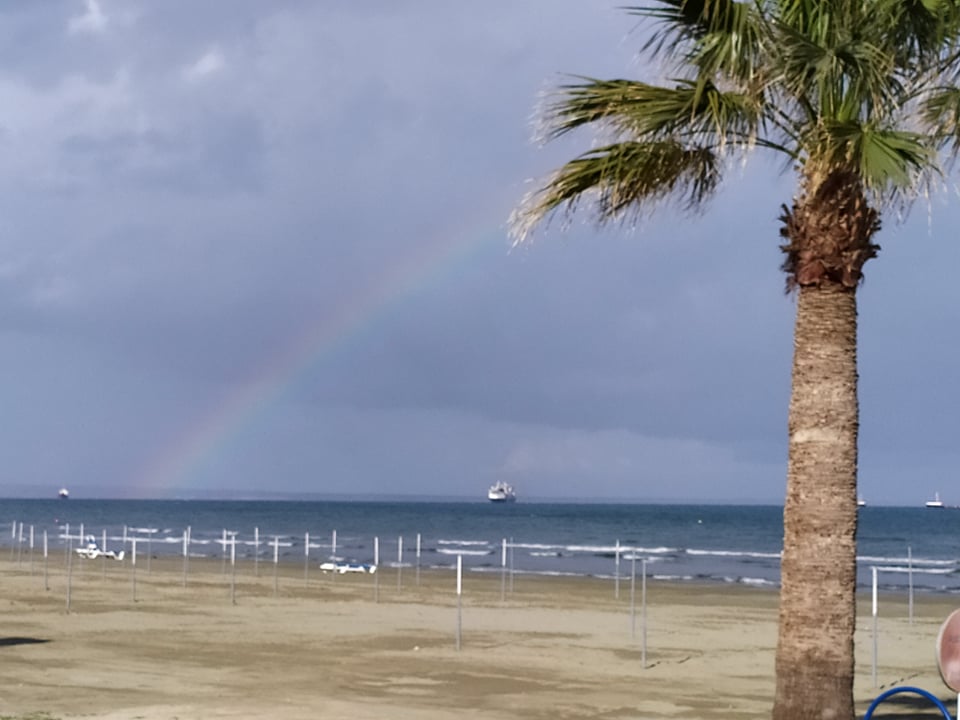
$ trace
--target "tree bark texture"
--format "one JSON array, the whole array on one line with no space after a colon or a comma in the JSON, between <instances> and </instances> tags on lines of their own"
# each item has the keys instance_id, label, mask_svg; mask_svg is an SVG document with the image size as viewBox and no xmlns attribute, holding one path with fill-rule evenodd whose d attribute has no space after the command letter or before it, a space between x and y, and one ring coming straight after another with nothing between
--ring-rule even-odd
<instances>
[{"instance_id":1,"label":"tree bark texture","mask_svg":"<svg viewBox=\"0 0 960 720\"><path fill-rule=\"evenodd\" d=\"M800 287L798 291L789 422L789 450L776 667L776 691L773 720L851 720L854 716L853 692L856 571L858 397L856 345L857 317L855 288L836 282Z\"/></svg>"}]
</instances>

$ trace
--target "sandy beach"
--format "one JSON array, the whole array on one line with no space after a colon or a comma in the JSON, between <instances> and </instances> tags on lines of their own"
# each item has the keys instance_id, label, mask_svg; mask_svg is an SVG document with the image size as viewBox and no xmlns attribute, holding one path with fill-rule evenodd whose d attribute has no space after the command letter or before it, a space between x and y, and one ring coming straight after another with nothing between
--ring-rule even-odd
<instances>
[{"instance_id":1,"label":"sandy beach","mask_svg":"<svg viewBox=\"0 0 960 720\"><path fill-rule=\"evenodd\" d=\"M629 578L621 580L617 598L613 580L515 577L512 586L497 573L465 574L459 612L454 572L422 572L384 568L376 575L329 575L294 564L281 566L275 580L273 565L240 563L234 569L218 560L192 561L185 581L181 561L154 557L148 569L142 556L134 572L128 562L75 560L69 576L63 552L50 555L45 579L42 559L0 558L3 630L0 634L0 717L170 720L200 718L381 718L433 720L460 718L766 718L772 704L777 595L775 591L740 587L647 582L645 623L639 580L632 595ZM862 598L857 640L858 668L856 695L861 714L881 690L906 683L927 689L955 708L955 696L940 681L933 654L939 626L956 604L948 597L917 596L911 625L905 596L880 596L877 684L872 673L873 639L870 597ZM456 649L459 614L461 647Z\"/></svg>"}]
</instances>

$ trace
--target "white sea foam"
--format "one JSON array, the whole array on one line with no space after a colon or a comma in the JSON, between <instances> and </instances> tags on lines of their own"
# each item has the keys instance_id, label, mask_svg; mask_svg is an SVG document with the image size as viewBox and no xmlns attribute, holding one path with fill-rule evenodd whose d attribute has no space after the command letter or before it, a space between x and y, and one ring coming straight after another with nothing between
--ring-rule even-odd
<instances>
[{"instance_id":1,"label":"white sea foam","mask_svg":"<svg viewBox=\"0 0 960 720\"><path fill-rule=\"evenodd\" d=\"M559 551L565 549L565 546L553 544L531 543L513 543L512 547L521 549L544 550L552 550ZM509 542L507 546L511 546Z\"/></svg>"},{"instance_id":2,"label":"white sea foam","mask_svg":"<svg viewBox=\"0 0 960 720\"><path fill-rule=\"evenodd\" d=\"M915 567L911 569L904 566L875 566L879 572L898 573L907 573L911 572L919 574L932 575L949 575L955 571L951 568L917 568Z\"/></svg>"},{"instance_id":3,"label":"white sea foam","mask_svg":"<svg viewBox=\"0 0 960 720\"><path fill-rule=\"evenodd\" d=\"M774 587L778 585L776 582L762 578L756 578L744 577L740 578L739 582L746 585L760 587Z\"/></svg>"},{"instance_id":4,"label":"white sea foam","mask_svg":"<svg viewBox=\"0 0 960 720\"><path fill-rule=\"evenodd\" d=\"M490 546L490 542L485 540L462 540L440 539L436 541L438 545L447 545L470 546Z\"/></svg>"},{"instance_id":5,"label":"white sea foam","mask_svg":"<svg viewBox=\"0 0 960 720\"><path fill-rule=\"evenodd\" d=\"M666 547L655 547L651 548L641 547L632 548L637 552L655 555L661 555L674 554L678 552L678 548Z\"/></svg>"},{"instance_id":6,"label":"white sea foam","mask_svg":"<svg viewBox=\"0 0 960 720\"><path fill-rule=\"evenodd\" d=\"M489 550L470 550L464 549L442 548L438 548L437 553L448 555L481 556L486 556L494 554Z\"/></svg>"},{"instance_id":7,"label":"white sea foam","mask_svg":"<svg viewBox=\"0 0 960 720\"><path fill-rule=\"evenodd\" d=\"M767 559L780 559L781 553L756 552L746 551L720 550L706 550L689 548L685 551L687 555L698 556L736 557Z\"/></svg>"},{"instance_id":8,"label":"white sea foam","mask_svg":"<svg viewBox=\"0 0 960 720\"><path fill-rule=\"evenodd\" d=\"M678 575L656 574L651 576L654 580L671 582L680 581L691 581L695 578L691 575Z\"/></svg>"},{"instance_id":9,"label":"white sea foam","mask_svg":"<svg viewBox=\"0 0 960 720\"><path fill-rule=\"evenodd\" d=\"M622 544L619 547L615 545L592 546L588 545L568 545L563 548L571 552L579 552L599 554L614 554L619 550L621 556L626 552L639 552L651 554L670 554L678 552L677 548L668 547L656 547L650 548L638 547Z\"/></svg>"},{"instance_id":10,"label":"white sea foam","mask_svg":"<svg viewBox=\"0 0 960 720\"><path fill-rule=\"evenodd\" d=\"M665 562L667 558L659 557L650 557L637 553L638 554L630 553L621 555L621 560L628 563L634 560L641 561L645 560L649 563Z\"/></svg>"},{"instance_id":11,"label":"white sea foam","mask_svg":"<svg viewBox=\"0 0 960 720\"><path fill-rule=\"evenodd\" d=\"M957 560L932 559L921 558L893 557L865 556L858 556L857 561L863 563L869 563L873 564L884 563L892 563L906 565L911 562L914 566L919 565L946 566L957 566Z\"/></svg>"}]
</instances>

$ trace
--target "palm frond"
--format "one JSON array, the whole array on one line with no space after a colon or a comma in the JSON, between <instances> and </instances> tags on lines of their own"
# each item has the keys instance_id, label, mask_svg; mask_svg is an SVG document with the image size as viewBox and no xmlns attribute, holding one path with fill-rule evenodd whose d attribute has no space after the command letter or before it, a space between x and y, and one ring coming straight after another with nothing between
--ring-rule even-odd
<instances>
[{"instance_id":1,"label":"palm frond","mask_svg":"<svg viewBox=\"0 0 960 720\"><path fill-rule=\"evenodd\" d=\"M926 137L916 133L893 130L876 130L867 128L861 135L858 150L861 177L866 187L882 195L907 191L916 185L916 178L936 166L936 158Z\"/></svg>"},{"instance_id":2,"label":"palm frond","mask_svg":"<svg viewBox=\"0 0 960 720\"><path fill-rule=\"evenodd\" d=\"M939 59L957 49L956 31L960 20L960 5L954 0L882 0L879 4L877 18L890 18L889 37L900 66L934 63Z\"/></svg>"},{"instance_id":3,"label":"palm frond","mask_svg":"<svg viewBox=\"0 0 960 720\"><path fill-rule=\"evenodd\" d=\"M548 98L542 113L544 139L552 140L582 128L598 129L601 147L570 160L522 203L511 219L513 236L523 239L535 225L561 211L572 212L582 201L600 222L643 212L670 195L686 208L696 207L713 192L720 175L718 164L726 148L746 145L782 152L801 173L801 187L818 187L826 177L853 177L856 188L880 203L909 200L944 171L939 153L947 148L960 154L960 0L636 0L644 5L627 7L629 13L652 22L647 51L670 62L668 87L623 79L606 80L578 77Z\"/></svg>"},{"instance_id":4,"label":"palm frond","mask_svg":"<svg viewBox=\"0 0 960 720\"><path fill-rule=\"evenodd\" d=\"M936 139L939 146L948 148L955 157L960 151L960 88L952 86L938 88L929 93L922 101L920 115L923 124L932 138Z\"/></svg>"},{"instance_id":5,"label":"palm frond","mask_svg":"<svg viewBox=\"0 0 960 720\"><path fill-rule=\"evenodd\" d=\"M917 187L919 178L928 177L938 172L935 149L926 135L890 128L880 128L855 122L835 122L822 125L815 153L809 160L810 167L821 168L824 174L833 169L846 168L856 173L866 189L879 197L896 197Z\"/></svg>"},{"instance_id":6,"label":"palm frond","mask_svg":"<svg viewBox=\"0 0 960 720\"><path fill-rule=\"evenodd\" d=\"M544 109L545 138L551 140L583 126L596 123L604 124L620 136L635 139L655 139L673 137L712 144L721 147L728 143L748 143L755 137L762 110L761 99L745 93L721 92L713 83L681 80L672 88L625 80L604 81L584 78L585 82L561 87L558 92L559 98Z\"/></svg>"},{"instance_id":7,"label":"palm frond","mask_svg":"<svg viewBox=\"0 0 960 720\"><path fill-rule=\"evenodd\" d=\"M901 108L907 92L889 47L884 42L886 38L865 36L850 29L845 33L824 31L819 39L782 22L778 27L780 84L790 97L805 99L807 106L816 113L809 119L817 122L822 119L846 121L858 118L871 119L875 112L889 114Z\"/></svg>"},{"instance_id":8,"label":"palm frond","mask_svg":"<svg viewBox=\"0 0 960 720\"><path fill-rule=\"evenodd\" d=\"M765 45L766 28L762 15L756 11L756 3L733 0L658 0L656 5L626 7L627 13L654 21L654 26L643 49L657 56L665 55L680 58L683 62L698 67L706 76L720 73L746 79L757 66L756 60Z\"/></svg>"},{"instance_id":9,"label":"palm frond","mask_svg":"<svg viewBox=\"0 0 960 720\"><path fill-rule=\"evenodd\" d=\"M528 237L533 228L562 208L572 213L583 199L588 200L598 223L602 224L651 207L658 201L674 195L687 209L699 206L715 190L720 178L717 156L710 148L695 146L687 147L671 140L651 142L623 142L595 149L583 154L564 165L550 177L542 188L528 196L510 218L511 233L518 243Z\"/></svg>"}]
</instances>

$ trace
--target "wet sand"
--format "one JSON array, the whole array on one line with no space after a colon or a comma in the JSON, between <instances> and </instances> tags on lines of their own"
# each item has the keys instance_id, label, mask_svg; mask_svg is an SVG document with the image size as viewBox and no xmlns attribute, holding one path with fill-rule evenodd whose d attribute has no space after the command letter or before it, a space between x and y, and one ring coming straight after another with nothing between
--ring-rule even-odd
<instances>
[{"instance_id":1,"label":"wet sand","mask_svg":"<svg viewBox=\"0 0 960 720\"><path fill-rule=\"evenodd\" d=\"M67 612L67 571L63 553L51 555L46 584L41 560L1 558L0 713L2 717L125 719L260 718L440 719L715 718L768 718L772 703L777 592L747 587L648 582L645 623L638 580L631 614L630 578L621 580L618 598L612 579L514 577L513 588L496 573L465 574L460 608L461 648L457 649L458 608L454 572L421 572L384 568L376 575L324 575L315 567L281 566L275 585L273 564L238 563L234 573L219 560L191 561L186 586L180 560L153 558L148 571L142 556L133 574L130 562L76 560L72 567ZM873 636L869 597L863 598L857 636L858 668L856 695L860 712L885 688L905 684L926 688L955 710L955 695L940 682L933 654L939 625L956 604L948 597L917 596L914 623L908 623L906 596L881 596L876 688L872 676Z\"/></svg>"}]
</instances>

